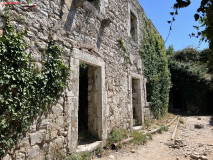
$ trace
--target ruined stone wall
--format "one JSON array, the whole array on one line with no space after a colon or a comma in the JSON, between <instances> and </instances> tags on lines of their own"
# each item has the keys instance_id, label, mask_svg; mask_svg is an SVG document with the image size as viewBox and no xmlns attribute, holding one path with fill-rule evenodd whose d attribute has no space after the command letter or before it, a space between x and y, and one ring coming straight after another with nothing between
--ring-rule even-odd
<instances>
[{"instance_id":1,"label":"ruined stone wall","mask_svg":"<svg viewBox=\"0 0 213 160\"><path fill-rule=\"evenodd\" d=\"M70 78L68 81L67 87L57 104L50 107L48 112L36 118L29 131L17 145L7 155L3 160L18 159L45 159L43 158L52 159L62 156L66 153L71 153L76 151L78 140L78 111L79 63L82 61L101 69L97 74L99 77L97 84L99 88L91 101L95 100L97 104L96 108L97 117L95 126L91 124L100 140L104 140L114 127L121 128L132 129L133 125L132 93L131 76L133 74L140 80L141 98L141 115L143 115L144 109L146 102L146 90L145 79L142 73L142 62L139 53L139 46L143 31L143 25L142 16L144 12L138 1L134 0L101 0L100 6L96 7L88 2L84 2L82 6L76 7L72 0L37 0L35 8L25 8L15 4L10 10L13 22L19 30L23 30L26 25L28 32L25 38L30 45L27 53L31 52L36 63L41 69L42 65L42 58L41 51L47 47L48 37L51 33L56 42L63 48L63 59L66 65L70 66ZM130 33L131 26L130 23L130 11L137 17L137 42L133 42ZM117 41L122 39L127 50L125 52ZM125 61L128 56L130 61ZM111 23L107 25L110 19ZM60 150L60 154L56 151Z\"/></svg>"}]
</instances>

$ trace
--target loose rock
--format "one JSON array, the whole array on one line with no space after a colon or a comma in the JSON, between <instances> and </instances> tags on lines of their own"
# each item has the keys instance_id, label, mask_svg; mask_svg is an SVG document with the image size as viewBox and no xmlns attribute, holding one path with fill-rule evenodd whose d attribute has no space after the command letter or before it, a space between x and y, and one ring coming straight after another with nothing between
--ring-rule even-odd
<instances>
[{"instance_id":1,"label":"loose rock","mask_svg":"<svg viewBox=\"0 0 213 160\"><path fill-rule=\"evenodd\" d=\"M137 152L133 149L129 152L133 153Z\"/></svg>"}]
</instances>

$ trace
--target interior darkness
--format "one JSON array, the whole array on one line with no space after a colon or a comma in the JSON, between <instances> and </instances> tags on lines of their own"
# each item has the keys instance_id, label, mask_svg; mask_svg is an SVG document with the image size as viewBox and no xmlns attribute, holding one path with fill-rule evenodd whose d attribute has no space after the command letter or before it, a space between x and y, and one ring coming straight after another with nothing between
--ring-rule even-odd
<instances>
[{"instance_id":1,"label":"interior darkness","mask_svg":"<svg viewBox=\"0 0 213 160\"><path fill-rule=\"evenodd\" d=\"M134 126L140 125L140 121L139 123L138 118L136 114L136 106L134 105L135 103L134 104L135 99L134 98L136 97L133 97L133 93L136 93L137 92L136 87L136 81L138 80L132 79L132 100L133 114L133 122L134 120L133 125Z\"/></svg>"},{"instance_id":2,"label":"interior darkness","mask_svg":"<svg viewBox=\"0 0 213 160\"><path fill-rule=\"evenodd\" d=\"M78 119L78 125L79 141L80 141L84 140L86 132L88 132L88 66L85 64L81 64L80 66L79 83L79 102Z\"/></svg>"},{"instance_id":3,"label":"interior darkness","mask_svg":"<svg viewBox=\"0 0 213 160\"><path fill-rule=\"evenodd\" d=\"M131 12L130 15L131 25L130 23L131 27L131 28L130 32L133 40L136 41L136 21L137 19L135 15Z\"/></svg>"},{"instance_id":4,"label":"interior darkness","mask_svg":"<svg viewBox=\"0 0 213 160\"><path fill-rule=\"evenodd\" d=\"M98 5L99 1L100 0L86 0L89 2L95 5L96 7Z\"/></svg>"}]
</instances>

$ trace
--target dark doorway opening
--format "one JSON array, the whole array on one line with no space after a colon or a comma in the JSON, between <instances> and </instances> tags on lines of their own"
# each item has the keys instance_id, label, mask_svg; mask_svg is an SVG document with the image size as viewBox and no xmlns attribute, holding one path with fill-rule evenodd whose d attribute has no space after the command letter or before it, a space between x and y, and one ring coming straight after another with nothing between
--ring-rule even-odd
<instances>
[{"instance_id":1,"label":"dark doorway opening","mask_svg":"<svg viewBox=\"0 0 213 160\"><path fill-rule=\"evenodd\" d=\"M142 116L141 112L142 114L141 108L140 93L140 80L138 79L134 79L133 77L132 82L132 100L133 116L133 126L138 126L142 125Z\"/></svg>"},{"instance_id":2,"label":"dark doorway opening","mask_svg":"<svg viewBox=\"0 0 213 160\"><path fill-rule=\"evenodd\" d=\"M89 104L88 99L89 94L88 93L88 70L89 66L85 63L80 63L79 83L79 101L78 118L78 140L79 144L85 143L87 142L94 141L95 139L95 137L89 132L88 127L88 117L89 119L88 108Z\"/></svg>"},{"instance_id":3,"label":"dark doorway opening","mask_svg":"<svg viewBox=\"0 0 213 160\"><path fill-rule=\"evenodd\" d=\"M101 121L102 115L101 109L102 109L102 102L101 81L101 68L84 63L80 62L79 85L79 94L78 125L78 139L79 145L91 143L98 140L99 139L101 139L102 129L102 125Z\"/></svg>"}]
</instances>

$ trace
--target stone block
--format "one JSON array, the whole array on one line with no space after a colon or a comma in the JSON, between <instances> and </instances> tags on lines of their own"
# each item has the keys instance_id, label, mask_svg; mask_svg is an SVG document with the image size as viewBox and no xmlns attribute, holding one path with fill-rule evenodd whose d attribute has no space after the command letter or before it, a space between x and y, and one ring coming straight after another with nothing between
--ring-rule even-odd
<instances>
[{"instance_id":1,"label":"stone block","mask_svg":"<svg viewBox=\"0 0 213 160\"><path fill-rule=\"evenodd\" d=\"M4 156L2 160L12 160L10 156L9 155L8 153L6 156Z\"/></svg>"},{"instance_id":2,"label":"stone block","mask_svg":"<svg viewBox=\"0 0 213 160\"><path fill-rule=\"evenodd\" d=\"M58 149L59 149L63 148L64 144L64 137L62 136L60 137L55 140L55 144Z\"/></svg>"},{"instance_id":3,"label":"stone block","mask_svg":"<svg viewBox=\"0 0 213 160\"><path fill-rule=\"evenodd\" d=\"M29 146L29 137L26 137L22 139L20 143L20 147L25 147Z\"/></svg>"},{"instance_id":4,"label":"stone block","mask_svg":"<svg viewBox=\"0 0 213 160\"><path fill-rule=\"evenodd\" d=\"M40 128L41 129L45 129L50 126L52 125L52 119L44 119L41 121Z\"/></svg>"},{"instance_id":5,"label":"stone block","mask_svg":"<svg viewBox=\"0 0 213 160\"><path fill-rule=\"evenodd\" d=\"M52 108L53 114L58 115L62 115L63 113L63 109L62 105L58 104L56 106L55 104Z\"/></svg>"},{"instance_id":6,"label":"stone block","mask_svg":"<svg viewBox=\"0 0 213 160\"><path fill-rule=\"evenodd\" d=\"M56 123L59 128L63 128L64 126L64 117L62 116L58 116L56 120Z\"/></svg>"},{"instance_id":7,"label":"stone block","mask_svg":"<svg viewBox=\"0 0 213 160\"><path fill-rule=\"evenodd\" d=\"M32 160L30 159L34 159L38 157L40 153L40 149L38 145L36 145L34 146L29 149L28 148L27 155L27 159Z\"/></svg>"},{"instance_id":8,"label":"stone block","mask_svg":"<svg viewBox=\"0 0 213 160\"><path fill-rule=\"evenodd\" d=\"M19 152L17 150L15 154L16 160L25 160L26 158L24 153L21 153Z\"/></svg>"},{"instance_id":9,"label":"stone block","mask_svg":"<svg viewBox=\"0 0 213 160\"><path fill-rule=\"evenodd\" d=\"M41 130L35 133L30 134L30 141L31 145L39 144L42 143L43 139L44 140L46 132L46 130Z\"/></svg>"}]
</instances>

